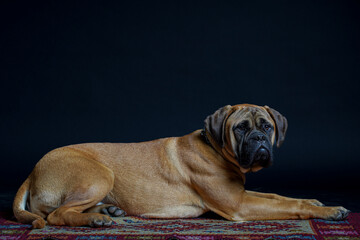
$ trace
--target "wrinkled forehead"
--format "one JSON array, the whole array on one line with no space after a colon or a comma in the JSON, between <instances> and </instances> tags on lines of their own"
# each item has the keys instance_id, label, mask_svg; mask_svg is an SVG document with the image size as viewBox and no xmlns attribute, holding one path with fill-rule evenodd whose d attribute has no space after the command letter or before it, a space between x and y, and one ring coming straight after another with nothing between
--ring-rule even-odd
<instances>
[{"instance_id":1,"label":"wrinkled forehead","mask_svg":"<svg viewBox=\"0 0 360 240\"><path fill-rule=\"evenodd\" d=\"M231 115L228 119L229 123L235 124L240 122L246 119L246 120L250 120L254 123L260 122L262 118L272 124L274 124L272 119L268 112L263 108L261 107L257 107L247 106L245 107L238 107Z\"/></svg>"}]
</instances>

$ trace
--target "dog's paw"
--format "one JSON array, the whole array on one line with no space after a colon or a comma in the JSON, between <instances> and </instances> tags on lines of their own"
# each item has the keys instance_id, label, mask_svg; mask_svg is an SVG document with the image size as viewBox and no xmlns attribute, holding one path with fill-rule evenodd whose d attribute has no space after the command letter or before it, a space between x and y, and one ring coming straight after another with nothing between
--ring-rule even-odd
<instances>
[{"instance_id":1,"label":"dog's paw","mask_svg":"<svg viewBox=\"0 0 360 240\"><path fill-rule=\"evenodd\" d=\"M105 214L112 217L124 217L126 214L127 213L123 210L115 206L110 206L103 208L101 211L101 213Z\"/></svg>"},{"instance_id":2,"label":"dog's paw","mask_svg":"<svg viewBox=\"0 0 360 240\"><path fill-rule=\"evenodd\" d=\"M112 220L109 216L104 215L100 214L95 215L97 216L92 216L90 219L90 223L88 224L92 227L107 227L111 226L113 221Z\"/></svg>"},{"instance_id":3,"label":"dog's paw","mask_svg":"<svg viewBox=\"0 0 360 240\"><path fill-rule=\"evenodd\" d=\"M330 216L325 219L327 220L342 220L346 218L351 211L348 210L343 207L332 207L331 209L333 210Z\"/></svg>"},{"instance_id":4,"label":"dog's paw","mask_svg":"<svg viewBox=\"0 0 360 240\"><path fill-rule=\"evenodd\" d=\"M304 203L315 206L325 206L325 204L324 204L319 201L315 199L306 199L305 198Z\"/></svg>"}]
</instances>

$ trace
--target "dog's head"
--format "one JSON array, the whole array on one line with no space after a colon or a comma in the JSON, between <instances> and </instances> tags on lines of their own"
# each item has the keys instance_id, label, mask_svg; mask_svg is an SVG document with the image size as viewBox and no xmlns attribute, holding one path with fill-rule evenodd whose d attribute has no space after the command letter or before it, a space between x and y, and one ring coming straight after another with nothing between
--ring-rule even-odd
<instances>
[{"instance_id":1,"label":"dog's head","mask_svg":"<svg viewBox=\"0 0 360 240\"><path fill-rule=\"evenodd\" d=\"M213 114L207 117L205 121L205 129L208 137L212 139L210 143L218 145L214 148L220 149L225 158L240 166L240 170L244 173L251 171L254 172L259 170L264 167L269 167L272 163L273 159L272 146L276 143L278 148L284 141L288 124L286 118L277 111L267 106L260 106L248 104L241 104L232 106L228 105L219 109Z\"/></svg>"}]
</instances>

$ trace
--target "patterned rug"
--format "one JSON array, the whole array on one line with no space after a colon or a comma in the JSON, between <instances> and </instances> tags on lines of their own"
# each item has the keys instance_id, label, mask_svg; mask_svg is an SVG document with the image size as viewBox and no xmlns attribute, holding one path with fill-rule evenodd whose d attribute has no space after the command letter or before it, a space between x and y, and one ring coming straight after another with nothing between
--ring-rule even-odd
<instances>
[{"instance_id":1,"label":"patterned rug","mask_svg":"<svg viewBox=\"0 0 360 240\"><path fill-rule=\"evenodd\" d=\"M30 225L16 223L13 218L8 214L2 213L0 216L0 239L52 239L75 240L92 239L96 240L115 239L140 239L145 240L150 239L163 240L188 239L195 240L206 239L204 240L221 239L245 239L249 240L276 239L316 239L331 240L360 239L360 213L351 213L346 221L326 221L317 219L309 220L265 221L237 222L232 222L220 219L198 218L192 219L149 219L131 216L122 218L114 218L115 223L112 227L106 228L74 227L59 227L47 226L43 229L38 229L32 230Z\"/></svg>"}]
</instances>

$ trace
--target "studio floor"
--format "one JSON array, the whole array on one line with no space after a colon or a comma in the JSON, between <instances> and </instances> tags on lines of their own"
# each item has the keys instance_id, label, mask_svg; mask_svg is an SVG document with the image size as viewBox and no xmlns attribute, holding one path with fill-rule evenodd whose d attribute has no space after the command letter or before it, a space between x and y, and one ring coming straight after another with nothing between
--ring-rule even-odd
<instances>
[{"instance_id":1,"label":"studio floor","mask_svg":"<svg viewBox=\"0 0 360 240\"><path fill-rule=\"evenodd\" d=\"M330 191L295 189L291 189L291 192L286 189L278 189L273 192L291 197L306 198L315 198L330 206L336 206L341 205L352 211L346 219L342 221L328 221L319 219L301 220L282 220L237 222L233 222L225 220L213 213L207 213L199 218L189 219L148 219L135 216L128 216L121 218L113 218L113 223L111 227L103 228L74 227L54 226L46 226L42 229L32 229L30 224L21 224L16 222L11 211L12 201L16 191L3 191L0 195L0 238L7 239L49 239L56 240L61 239L65 240L84 239L145 239L174 240L197 239L247 239L251 240L276 239L312 239L316 240L333 239L344 239L348 240L359 239L360 233L360 219L359 196L358 192L352 191ZM251 189L264 192L265 189Z\"/></svg>"}]
</instances>

